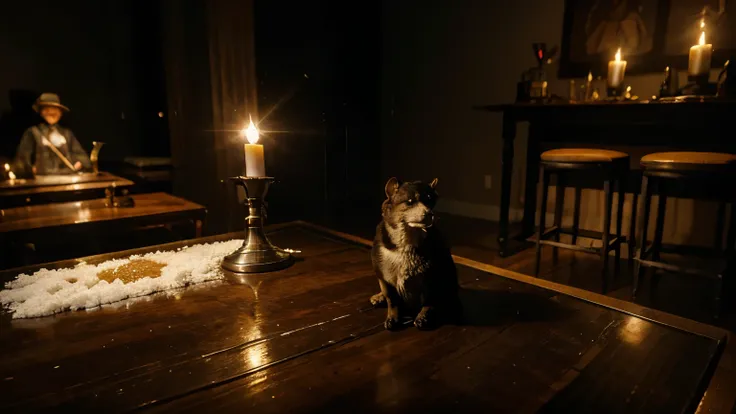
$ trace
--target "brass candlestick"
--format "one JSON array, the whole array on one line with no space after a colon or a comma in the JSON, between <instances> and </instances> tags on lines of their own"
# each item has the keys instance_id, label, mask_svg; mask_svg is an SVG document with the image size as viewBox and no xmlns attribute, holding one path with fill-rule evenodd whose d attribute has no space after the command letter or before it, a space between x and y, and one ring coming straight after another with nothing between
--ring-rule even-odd
<instances>
[{"instance_id":1,"label":"brass candlestick","mask_svg":"<svg viewBox=\"0 0 736 414\"><path fill-rule=\"evenodd\" d=\"M93 141L93 148L90 155L90 160L92 164L94 174L99 174L99 170L98 163L99 153L101 149L104 144L104 142Z\"/></svg>"},{"instance_id":2,"label":"brass candlestick","mask_svg":"<svg viewBox=\"0 0 736 414\"><path fill-rule=\"evenodd\" d=\"M263 227L263 215L264 202L269 186L275 180L271 177L248 177L240 176L231 178L236 184L244 187L246 195L245 203L248 209L248 215L245 219L246 223L244 243L240 249L224 258L222 264L224 269L237 273L256 273L280 270L289 267L294 261L290 253L272 245L265 234Z\"/></svg>"}]
</instances>

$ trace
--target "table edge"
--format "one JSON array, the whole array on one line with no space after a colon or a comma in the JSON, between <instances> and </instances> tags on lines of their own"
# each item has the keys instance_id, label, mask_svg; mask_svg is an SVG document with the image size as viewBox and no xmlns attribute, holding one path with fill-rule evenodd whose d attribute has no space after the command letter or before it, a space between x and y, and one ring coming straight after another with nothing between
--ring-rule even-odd
<instances>
[{"instance_id":1,"label":"table edge","mask_svg":"<svg viewBox=\"0 0 736 414\"><path fill-rule=\"evenodd\" d=\"M156 192L154 193L147 193L135 194L131 196L134 200L141 198L151 198L150 195L162 195L169 199L172 199L181 203L183 208L173 211L164 211L153 214L116 217L106 217L95 220L78 223L59 223L42 226L35 226L17 229L0 229L0 233L4 236L13 235L19 233L28 232L45 231L57 229L62 229L82 224L86 226L117 221L133 220L142 217L153 217L174 216L185 213L196 212L202 217L197 218L203 220L207 213L206 207L197 203L163 192ZM73 204L78 203L78 201L70 201L53 204ZM40 205L29 206L27 207L49 206L52 204L38 204ZM18 208L27 208L23 206L13 207L4 210ZM83 202L92 200L83 200ZM124 209L127 207L118 207Z\"/></svg>"}]
</instances>

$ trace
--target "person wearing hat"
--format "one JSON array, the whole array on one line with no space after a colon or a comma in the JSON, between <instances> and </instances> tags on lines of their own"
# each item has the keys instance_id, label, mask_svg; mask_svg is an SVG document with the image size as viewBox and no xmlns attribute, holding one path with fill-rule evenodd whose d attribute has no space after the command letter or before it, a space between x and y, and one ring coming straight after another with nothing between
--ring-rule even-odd
<instances>
[{"instance_id":1,"label":"person wearing hat","mask_svg":"<svg viewBox=\"0 0 736 414\"><path fill-rule=\"evenodd\" d=\"M26 170L32 170L33 174L40 175L68 174L92 168L90 158L70 129L62 127L58 123L64 112L68 112L69 108L61 104L59 96L52 93L43 93L36 101L33 108L45 121L26 130L16 152L16 164Z\"/></svg>"}]
</instances>

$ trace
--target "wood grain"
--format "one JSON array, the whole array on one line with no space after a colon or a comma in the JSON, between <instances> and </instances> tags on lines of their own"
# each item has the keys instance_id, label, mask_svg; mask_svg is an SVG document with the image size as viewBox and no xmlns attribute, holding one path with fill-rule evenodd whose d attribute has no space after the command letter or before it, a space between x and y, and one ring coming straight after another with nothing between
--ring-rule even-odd
<instances>
[{"instance_id":1,"label":"wood grain","mask_svg":"<svg viewBox=\"0 0 736 414\"><path fill-rule=\"evenodd\" d=\"M595 300L601 295L581 299L517 278L499 276L458 259L463 303L468 314L463 326L445 326L427 333L410 328L394 333L380 328L386 311L369 307L368 299L377 289L365 240L301 224L278 227L269 236L276 245L302 250L296 265L284 271L251 276L246 286L215 282L125 302L88 312L70 312L47 318L12 321L7 314L0 315L0 411L25 412L44 409L125 412L141 407L153 411L243 412L328 412L347 409L358 412L449 412L533 412L542 409L573 413L584 404L599 404L604 412L651 412L692 411L706 389L725 342L725 332L692 322L679 329L677 321L651 311L644 319ZM165 248L238 236L234 234L172 244ZM732 398L711 411L728 412L733 404ZM131 252L89 258L92 263ZM137 252L163 248L158 245Z\"/></svg>"},{"instance_id":2,"label":"wood grain","mask_svg":"<svg viewBox=\"0 0 736 414\"><path fill-rule=\"evenodd\" d=\"M12 208L0 210L0 233L4 233L4 237L12 237L14 232L22 232L27 233L33 230L41 230L78 229L106 222L122 222L126 225L130 225L134 221L140 222L154 220L161 220L162 222L179 217L186 217L190 219L203 219L205 214L205 208L198 204L164 193L151 193L132 196L135 201L135 207L108 208L105 204L105 199L100 199Z\"/></svg>"},{"instance_id":3,"label":"wood grain","mask_svg":"<svg viewBox=\"0 0 736 414\"><path fill-rule=\"evenodd\" d=\"M92 173L73 175L51 176L39 176L34 179L24 179L0 181L0 208L6 208L29 205L74 201L104 196L104 190L114 184L117 188L133 186L134 182L105 172L97 174Z\"/></svg>"}]
</instances>

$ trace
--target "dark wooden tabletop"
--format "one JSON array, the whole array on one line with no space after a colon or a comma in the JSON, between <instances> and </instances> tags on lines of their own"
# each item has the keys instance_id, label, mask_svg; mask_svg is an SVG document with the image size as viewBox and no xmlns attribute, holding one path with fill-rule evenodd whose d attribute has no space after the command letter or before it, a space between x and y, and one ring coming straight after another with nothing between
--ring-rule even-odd
<instances>
[{"instance_id":1,"label":"dark wooden tabletop","mask_svg":"<svg viewBox=\"0 0 736 414\"><path fill-rule=\"evenodd\" d=\"M28 194L35 194L54 191L71 186L77 186L76 189L91 187L107 187L115 183L116 186L124 186L133 185L130 181L106 172L101 172L97 174L91 173L57 175L41 176L31 179L20 179L0 181L0 196L19 193Z\"/></svg>"},{"instance_id":2,"label":"dark wooden tabletop","mask_svg":"<svg viewBox=\"0 0 736 414\"><path fill-rule=\"evenodd\" d=\"M184 217L194 220L203 220L206 213L206 207L169 194L159 193L138 194L131 197L136 201L134 207L107 207L104 199L99 199L9 208L0 210L0 233L5 237L14 237L20 232L29 233L35 230L53 231L66 230L77 230L81 231L88 226L98 226L112 223L130 226L151 222L164 222Z\"/></svg>"},{"instance_id":3,"label":"dark wooden tabletop","mask_svg":"<svg viewBox=\"0 0 736 414\"><path fill-rule=\"evenodd\" d=\"M248 276L243 286L220 281L128 301L90 311L70 312L51 317L15 321L0 313L0 412L26 412L44 409L122 412L138 409L175 412L454 412L693 412L700 402L703 412L729 413L736 397L730 363L733 354L726 331L577 289L567 287L456 257L467 316L464 324L425 332L411 328L389 333L382 328L385 310L371 308L367 299L377 291L366 241L301 223L274 227L269 236L276 245L302 250L296 265L280 272ZM236 234L87 258L90 264L126 255L240 236ZM65 261L24 270L72 266L78 261ZM0 272L1 280L19 270Z\"/></svg>"},{"instance_id":4,"label":"dark wooden tabletop","mask_svg":"<svg viewBox=\"0 0 736 414\"><path fill-rule=\"evenodd\" d=\"M105 172L101 172L97 174L92 173L46 176L39 176L34 179L21 179L0 181L0 207L13 207L23 205L28 205L79 200L96 196L101 197L105 189L113 185L118 188L133 186L133 182L124 178Z\"/></svg>"}]
</instances>

